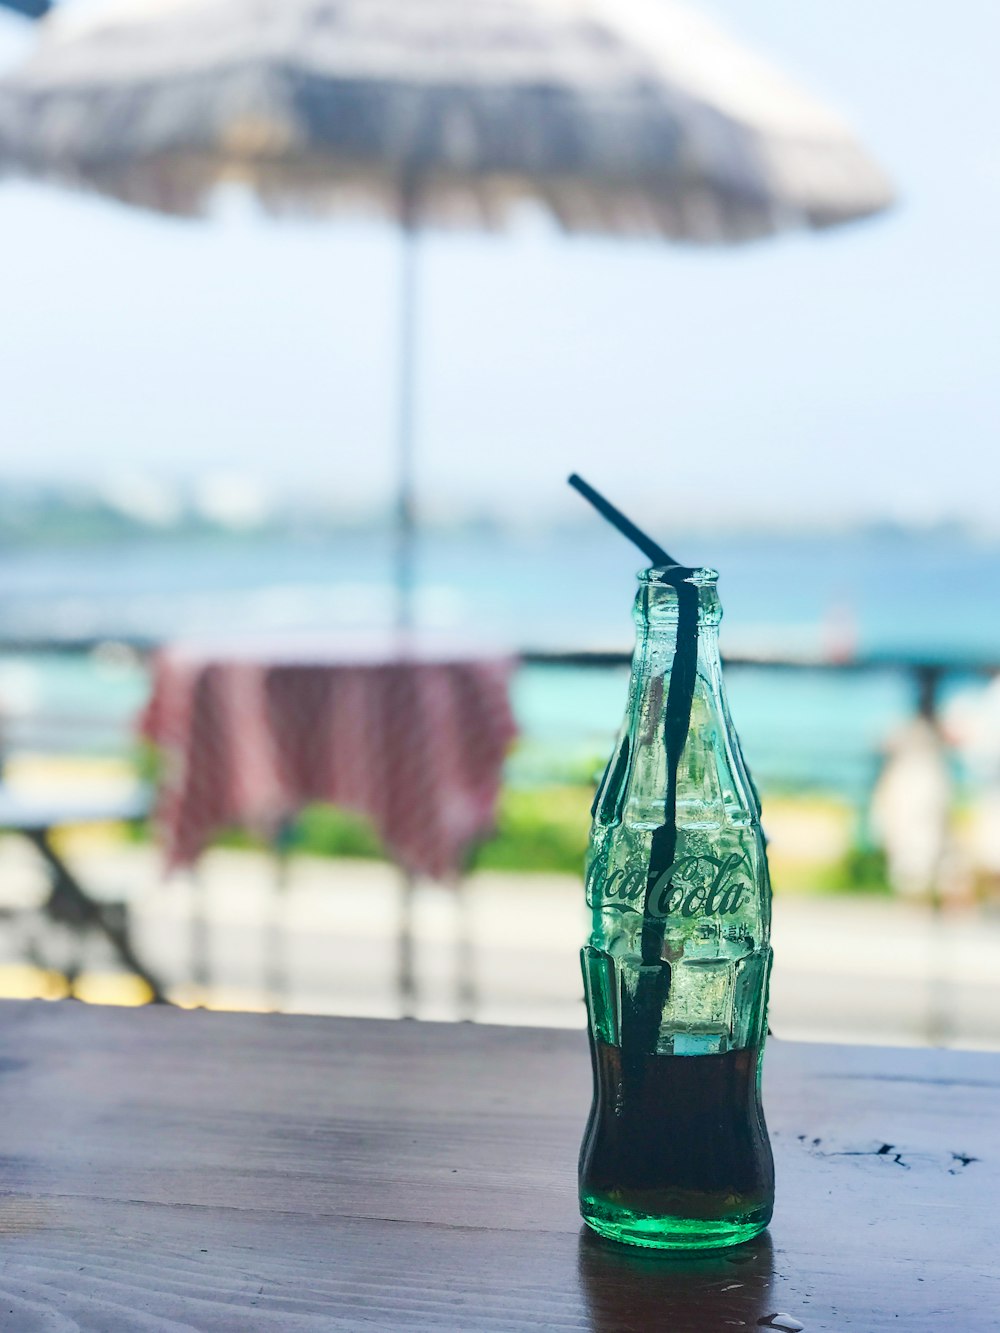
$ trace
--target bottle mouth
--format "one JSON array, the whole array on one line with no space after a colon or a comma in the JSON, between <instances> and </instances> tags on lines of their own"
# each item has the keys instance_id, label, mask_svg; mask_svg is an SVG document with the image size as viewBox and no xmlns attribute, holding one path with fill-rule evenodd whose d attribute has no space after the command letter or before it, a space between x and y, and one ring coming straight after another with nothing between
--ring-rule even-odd
<instances>
[{"instance_id":1,"label":"bottle mouth","mask_svg":"<svg viewBox=\"0 0 1000 1333\"><path fill-rule=\"evenodd\" d=\"M714 568L703 567L680 570L675 566L657 566L641 571L638 575L638 586L632 616L640 627L662 626L668 628L676 626L680 612L680 601L677 579L681 575L681 587L685 583L697 591L698 627L718 626L722 613L717 590L718 574Z\"/></svg>"},{"instance_id":2,"label":"bottle mouth","mask_svg":"<svg viewBox=\"0 0 1000 1333\"><path fill-rule=\"evenodd\" d=\"M640 585L660 587L673 587L676 579L675 566L655 566L639 571L637 578ZM718 571L710 567L701 567L691 569L684 581L698 588L713 588L717 585L719 577Z\"/></svg>"}]
</instances>

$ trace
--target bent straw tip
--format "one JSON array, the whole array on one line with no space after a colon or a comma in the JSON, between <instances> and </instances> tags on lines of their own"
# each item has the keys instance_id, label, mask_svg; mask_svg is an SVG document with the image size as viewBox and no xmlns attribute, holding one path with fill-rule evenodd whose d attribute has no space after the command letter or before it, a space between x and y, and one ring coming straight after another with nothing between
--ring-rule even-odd
<instances>
[{"instance_id":1,"label":"bent straw tip","mask_svg":"<svg viewBox=\"0 0 1000 1333\"><path fill-rule=\"evenodd\" d=\"M568 477L568 483L623 535L640 549L654 565L674 566L678 563L657 543L650 538L599 492L575 472Z\"/></svg>"}]
</instances>

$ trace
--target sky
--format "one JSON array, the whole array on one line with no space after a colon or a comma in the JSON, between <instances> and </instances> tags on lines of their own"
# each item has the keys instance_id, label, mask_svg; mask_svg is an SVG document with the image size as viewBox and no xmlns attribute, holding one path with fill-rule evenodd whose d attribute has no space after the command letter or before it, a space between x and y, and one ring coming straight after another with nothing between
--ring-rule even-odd
<instances>
[{"instance_id":1,"label":"sky","mask_svg":"<svg viewBox=\"0 0 1000 1333\"><path fill-rule=\"evenodd\" d=\"M898 187L899 205L884 218L818 236L796 235L724 251L642 242L568 240L539 223L500 237L437 235L421 239L417 434L421 501L426 512L490 511L513 519L576 512L563 477L575 468L650 520L667 507L699 524L799 525L877 519L914 523L954 520L1000 528L1000 403L997 233L1000 216L1000 88L995 76L1000 16L995 0L878 0L716 0L699 5L846 113ZM112 481L238 477L267 494L324 496L337 508L377 507L391 495L400 241L382 225L271 222L232 200L208 223L162 219L56 189L6 181L0 192L0 480ZM0 20L0 60L12 63L31 41L31 25L7 15Z\"/></svg>"}]
</instances>

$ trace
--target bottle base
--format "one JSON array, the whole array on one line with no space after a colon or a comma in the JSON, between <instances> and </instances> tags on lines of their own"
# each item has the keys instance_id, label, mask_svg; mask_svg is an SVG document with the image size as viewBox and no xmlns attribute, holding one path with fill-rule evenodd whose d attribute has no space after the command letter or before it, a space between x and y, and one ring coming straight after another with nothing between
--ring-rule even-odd
<instances>
[{"instance_id":1,"label":"bottle base","mask_svg":"<svg viewBox=\"0 0 1000 1333\"><path fill-rule=\"evenodd\" d=\"M727 1248L751 1240L766 1228L771 1218L771 1208L762 1208L716 1220L673 1216L655 1216L637 1212L621 1206L610 1206L602 1200L584 1197L581 1201L581 1214L588 1227L601 1236L623 1244L667 1251L701 1250Z\"/></svg>"}]
</instances>

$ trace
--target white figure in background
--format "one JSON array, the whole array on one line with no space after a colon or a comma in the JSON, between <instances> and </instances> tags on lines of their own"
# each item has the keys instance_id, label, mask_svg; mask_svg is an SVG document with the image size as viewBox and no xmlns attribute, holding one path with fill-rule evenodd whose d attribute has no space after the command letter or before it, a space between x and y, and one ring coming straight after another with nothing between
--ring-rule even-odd
<instances>
[{"instance_id":1,"label":"white figure in background","mask_svg":"<svg viewBox=\"0 0 1000 1333\"><path fill-rule=\"evenodd\" d=\"M960 750L972 787L967 835L968 854L974 879L982 886L995 893L1000 883L1000 675L983 688L970 690L956 697L945 714L945 732L954 745Z\"/></svg>"},{"instance_id":2,"label":"white figure in background","mask_svg":"<svg viewBox=\"0 0 1000 1333\"><path fill-rule=\"evenodd\" d=\"M933 718L932 699L928 688L924 692L918 714L898 729L886 741L884 763L873 793L871 812L873 832L886 854L889 882L897 893L913 898L936 899L954 886L950 831L953 784L943 737Z\"/></svg>"}]
</instances>

